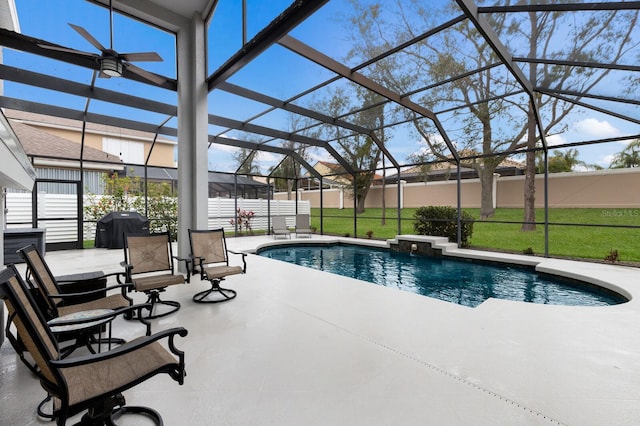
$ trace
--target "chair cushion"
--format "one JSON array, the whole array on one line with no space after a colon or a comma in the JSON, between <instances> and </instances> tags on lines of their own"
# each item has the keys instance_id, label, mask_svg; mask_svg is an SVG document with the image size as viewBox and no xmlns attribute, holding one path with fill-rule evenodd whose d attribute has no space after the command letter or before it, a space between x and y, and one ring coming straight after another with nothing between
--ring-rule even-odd
<instances>
[{"instance_id":1,"label":"chair cushion","mask_svg":"<svg viewBox=\"0 0 640 426\"><path fill-rule=\"evenodd\" d=\"M120 294L114 294L103 298L88 302L67 306L61 306L57 307L59 316L67 315L68 314L82 311L100 309L117 309L130 306L130 302Z\"/></svg>"},{"instance_id":2,"label":"chair cushion","mask_svg":"<svg viewBox=\"0 0 640 426\"><path fill-rule=\"evenodd\" d=\"M110 392L115 389L120 389L124 390L136 384L137 380L146 376L154 371L167 365L177 365L178 361L158 342L154 342L148 345L123 355L106 360L79 366L67 368L61 370L70 391L69 404L73 405Z\"/></svg>"},{"instance_id":3,"label":"chair cushion","mask_svg":"<svg viewBox=\"0 0 640 426\"><path fill-rule=\"evenodd\" d=\"M205 267L204 271L208 279L215 279L222 278L226 276L238 274L243 274L243 268L239 266L234 266L220 265L222 266L217 266Z\"/></svg>"},{"instance_id":4,"label":"chair cushion","mask_svg":"<svg viewBox=\"0 0 640 426\"><path fill-rule=\"evenodd\" d=\"M181 284L185 284L185 279L182 275L166 274L160 275L155 275L136 278L133 279L133 283L137 291L145 291L162 288L166 287L170 285Z\"/></svg>"}]
</instances>

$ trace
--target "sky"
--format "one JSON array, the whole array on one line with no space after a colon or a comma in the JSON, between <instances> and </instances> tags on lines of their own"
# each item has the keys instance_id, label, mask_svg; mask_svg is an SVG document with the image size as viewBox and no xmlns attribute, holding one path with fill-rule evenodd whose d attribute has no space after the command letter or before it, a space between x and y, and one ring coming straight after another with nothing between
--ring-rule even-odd
<instances>
[{"instance_id":1,"label":"sky","mask_svg":"<svg viewBox=\"0 0 640 426\"><path fill-rule=\"evenodd\" d=\"M86 52L96 53L96 49L66 23L72 23L83 27L105 46L109 45L109 11L84 0L15 0L22 33ZM284 100L333 76L331 72L294 54L281 46L275 45L230 78L229 82ZM291 35L332 58L347 61L351 67L357 64L345 59L352 45L345 31L350 4L349 0L332 0L306 21L292 31ZM136 63L144 69L175 78L175 41L173 35L116 13L114 17L114 49L121 52L156 51L164 60L159 63ZM547 138L551 145L638 134L640 126L614 117L577 107L567 121L567 127ZM220 0L208 29L208 72L212 72L241 47L242 40L240 0ZM92 74L89 70L23 53L4 51L4 63L89 84ZM209 97L209 113L245 121L266 109L265 105L245 101L216 89ZM59 105L79 110L84 108L86 99L5 82L5 96ZM247 0L247 38L251 38L289 5L292 0ZM173 92L122 79L97 79L97 86L176 105L177 95ZM423 148L423 144L409 125L389 132L389 149L399 162L405 162L410 154ZM615 142L594 146L579 146L580 160L607 168L614 154L625 148L625 142ZM159 124L168 118L160 115L92 101L90 111ZM233 157L235 149L217 145L209 151L210 169L222 171L233 171L237 165ZM290 115L279 111L257 118L255 124L291 131ZM265 153L260 155L261 172L265 173L283 158L276 155ZM297 105L308 106L318 101L319 95L296 100ZM313 152L312 163L318 160L333 161L324 151ZM454 144L463 130L457 122L452 132ZM229 137L246 138L245 134L236 131L224 133ZM638 106L629 106L629 114L638 117ZM226 130L210 125L210 132L217 134ZM442 119L448 126L453 118L445 114ZM173 119L166 125L177 128L177 120ZM617 78L607 90L620 84Z\"/></svg>"}]
</instances>

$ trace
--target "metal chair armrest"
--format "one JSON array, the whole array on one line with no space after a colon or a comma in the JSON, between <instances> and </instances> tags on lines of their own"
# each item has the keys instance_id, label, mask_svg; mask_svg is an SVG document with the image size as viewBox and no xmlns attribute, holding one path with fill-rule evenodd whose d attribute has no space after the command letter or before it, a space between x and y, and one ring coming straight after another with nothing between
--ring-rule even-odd
<instances>
[{"instance_id":1,"label":"metal chair armrest","mask_svg":"<svg viewBox=\"0 0 640 426\"><path fill-rule=\"evenodd\" d=\"M56 299L62 299L83 296L88 296L115 289L122 289L124 286L125 288L129 285L123 284L119 284L111 286L83 292L73 293L63 293L55 295L50 295L51 298Z\"/></svg>"},{"instance_id":2,"label":"metal chair armrest","mask_svg":"<svg viewBox=\"0 0 640 426\"><path fill-rule=\"evenodd\" d=\"M145 336L117 347L109 351L88 355L49 361L52 365L59 368L67 368L95 363L117 357L136 350L164 338L169 338L169 347L172 353L179 356L183 362L184 353L176 348L173 341L176 334L184 338L188 333L184 327L178 327L160 331L150 336Z\"/></svg>"},{"instance_id":3,"label":"metal chair armrest","mask_svg":"<svg viewBox=\"0 0 640 426\"><path fill-rule=\"evenodd\" d=\"M192 261L191 256L185 258L177 256L171 256L175 259L180 262L180 261L185 262L185 264L187 271L186 279L187 283L190 283L191 269L190 265Z\"/></svg>"},{"instance_id":4,"label":"metal chair armrest","mask_svg":"<svg viewBox=\"0 0 640 426\"><path fill-rule=\"evenodd\" d=\"M240 255L242 256L243 268L243 273L246 273L247 264L246 263L246 259L247 253L242 252L238 252L230 250L227 250L228 253L231 253L236 255Z\"/></svg>"}]
</instances>

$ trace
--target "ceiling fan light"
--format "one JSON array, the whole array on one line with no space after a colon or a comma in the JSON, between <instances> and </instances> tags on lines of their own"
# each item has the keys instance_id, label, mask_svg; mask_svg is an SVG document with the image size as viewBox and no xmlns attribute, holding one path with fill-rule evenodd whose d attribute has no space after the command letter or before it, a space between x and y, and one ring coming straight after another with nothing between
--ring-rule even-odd
<instances>
[{"instance_id":1,"label":"ceiling fan light","mask_svg":"<svg viewBox=\"0 0 640 426\"><path fill-rule=\"evenodd\" d=\"M123 67L122 62L115 58L110 57L106 57L101 59L101 72L111 77L121 77L122 75Z\"/></svg>"}]
</instances>

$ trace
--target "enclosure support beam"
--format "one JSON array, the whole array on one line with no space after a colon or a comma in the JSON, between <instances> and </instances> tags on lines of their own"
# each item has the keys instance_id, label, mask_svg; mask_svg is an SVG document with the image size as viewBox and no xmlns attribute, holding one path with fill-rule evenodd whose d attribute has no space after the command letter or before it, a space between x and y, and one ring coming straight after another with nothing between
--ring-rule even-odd
<instances>
[{"instance_id":1,"label":"enclosure support beam","mask_svg":"<svg viewBox=\"0 0 640 426\"><path fill-rule=\"evenodd\" d=\"M320 234L324 236L323 227L323 216L324 218L323 211L323 207L324 209L323 202L323 179L321 175L319 179L320 185Z\"/></svg>"},{"instance_id":2,"label":"enclosure support beam","mask_svg":"<svg viewBox=\"0 0 640 426\"><path fill-rule=\"evenodd\" d=\"M352 175L353 183L353 221L354 233L353 237L357 239L357 194L356 175L354 174ZM364 200L361 201L364 202Z\"/></svg>"},{"instance_id":3,"label":"enclosure support beam","mask_svg":"<svg viewBox=\"0 0 640 426\"><path fill-rule=\"evenodd\" d=\"M236 139L232 139L220 136L209 136L209 142L211 143L249 149L259 151L270 152L290 156L303 165L306 170L316 178L320 178L321 176L300 154L293 150L267 145Z\"/></svg>"},{"instance_id":4,"label":"enclosure support beam","mask_svg":"<svg viewBox=\"0 0 640 426\"><path fill-rule=\"evenodd\" d=\"M227 118L211 115L209 115L209 124L221 126L258 134L284 140L287 140L313 146L321 147L327 150L340 164L349 173L356 173L353 169L331 145L323 141L297 134L278 130ZM263 143L257 146L263 146ZM261 150L261 148L256 149Z\"/></svg>"},{"instance_id":5,"label":"enclosure support beam","mask_svg":"<svg viewBox=\"0 0 640 426\"><path fill-rule=\"evenodd\" d=\"M278 99L226 82L219 84L218 89L240 96L260 102L268 105L311 118L325 123L334 125L348 129L358 133L371 136L374 141L395 166L399 168L399 164L372 130L337 118L334 118L325 114L302 107L289 102Z\"/></svg>"},{"instance_id":6,"label":"enclosure support beam","mask_svg":"<svg viewBox=\"0 0 640 426\"><path fill-rule=\"evenodd\" d=\"M272 194L271 187L271 176L267 176L267 188L268 193L267 200L267 228L266 233L267 235L271 235L271 200L273 196Z\"/></svg>"},{"instance_id":7,"label":"enclosure support beam","mask_svg":"<svg viewBox=\"0 0 640 426\"><path fill-rule=\"evenodd\" d=\"M402 198L401 191L403 190L400 177L400 168L397 168L396 171L398 177L397 182L397 215L398 219L397 228L397 233L398 235L402 234L402 222L401 211L402 213L401 196Z\"/></svg>"},{"instance_id":8,"label":"enclosure support beam","mask_svg":"<svg viewBox=\"0 0 640 426\"><path fill-rule=\"evenodd\" d=\"M226 80L258 56L272 45L283 35L290 31L325 4L329 0L297 0L267 26L254 37L246 43L208 78L208 90L210 91L216 88L218 84Z\"/></svg>"}]
</instances>

